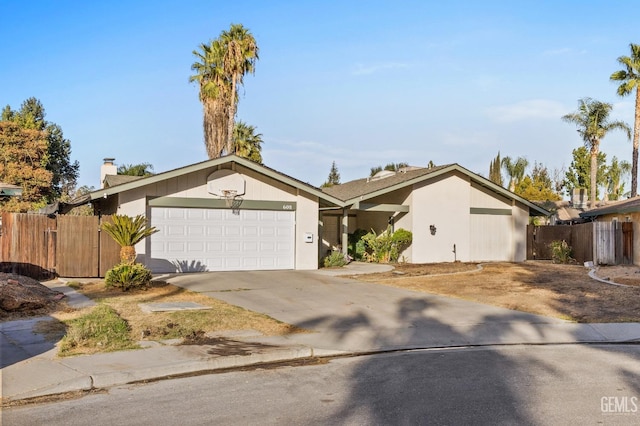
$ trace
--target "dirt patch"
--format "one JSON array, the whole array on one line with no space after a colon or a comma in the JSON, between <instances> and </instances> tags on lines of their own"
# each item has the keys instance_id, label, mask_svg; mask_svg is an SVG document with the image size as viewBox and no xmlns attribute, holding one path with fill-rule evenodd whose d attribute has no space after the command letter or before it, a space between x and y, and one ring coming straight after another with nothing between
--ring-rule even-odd
<instances>
[{"instance_id":1,"label":"dirt patch","mask_svg":"<svg viewBox=\"0 0 640 426\"><path fill-rule=\"evenodd\" d=\"M526 312L581 322L640 322L640 286L630 288L608 285L592 279L588 276L588 269L575 265L558 265L547 262L526 262L518 264L506 263L495 263L483 264L482 271L465 274L441 275L448 264L419 265L398 265L396 271L401 272L408 271L405 275L396 273L371 274L354 277L360 280L473 301ZM461 266L453 263L450 271L459 273ZM411 271L422 270L431 274L409 275ZM471 271L476 270L477 264L466 264ZM612 277L617 282L621 275Z\"/></svg>"},{"instance_id":2,"label":"dirt patch","mask_svg":"<svg viewBox=\"0 0 640 426\"><path fill-rule=\"evenodd\" d=\"M212 355L225 356L234 355L247 356L253 353L258 353L265 349L273 348L275 346L253 342L244 342L221 337L208 337L204 331L197 331L185 337L180 345L187 345L210 346L207 350L207 354Z\"/></svg>"},{"instance_id":3,"label":"dirt patch","mask_svg":"<svg viewBox=\"0 0 640 426\"><path fill-rule=\"evenodd\" d=\"M596 269L596 276L600 278L621 284L640 287L640 268L636 266L604 266Z\"/></svg>"},{"instance_id":4,"label":"dirt patch","mask_svg":"<svg viewBox=\"0 0 640 426\"><path fill-rule=\"evenodd\" d=\"M62 293L52 290L42 284L36 280L25 276L9 273L0 273L0 320L5 321L18 319L35 316L44 316L52 312L66 308L66 304L63 300L64 296Z\"/></svg>"}]
</instances>

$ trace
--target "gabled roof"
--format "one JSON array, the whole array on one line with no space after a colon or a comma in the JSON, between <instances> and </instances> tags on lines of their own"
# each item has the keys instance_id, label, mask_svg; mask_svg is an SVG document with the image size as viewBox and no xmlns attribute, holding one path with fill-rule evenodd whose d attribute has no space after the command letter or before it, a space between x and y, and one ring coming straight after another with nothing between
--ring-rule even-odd
<instances>
[{"instance_id":1,"label":"gabled roof","mask_svg":"<svg viewBox=\"0 0 640 426\"><path fill-rule=\"evenodd\" d=\"M509 199L513 199L529 207L531 213L546 216L551 215L548 211L485 178L474 173L457 164L452 164L435 167L409 170L403 172L397 172L395 175L378 179L360 179L322 189L328 194L343 201L345 206L376 197L418 183L430 180L454 171L464 174L476 183L486 188Z\"/></svg>"},{"instance_id":2,"label":"gabled roof","mask_svg":"<svg viewBox=\"0 0 640 426\"><path fill-rule=\"evenodd\" d=\"M310 194L319 197L322 205L342 206L341 200L325 193L320 189L265 166L243 158L234 155L230 155L222 157L204 161L161 173L97 190L90 193L91 200L99 199L166 180L226 164L235 163L263 175L279 181L290 186L297 188Z\"/></svg>"},{"instance_id":3,"label":"gabled roof","mask_svg":"<svg viewBox=\"0 0 640 426\"><path fill-rule=\"evenodd\" d=\"M119 175L106 175L104 181L104 187L111 187L119 185L133 181L138 180L142 178L142 176Z\"/></svg>"},{"instance_id":4,"label":"gabled roof","mask_svg":"<svg viewBox=\"0 0 640 426\"><path fill-rule=\"evenodd\" d=\"M640 212L640 196L620 201L600 207L592 209L580 214L581 217L595 217L607 214L614 214L619 213L621 214L635 212Z\"/></svg>"}]
</instances>

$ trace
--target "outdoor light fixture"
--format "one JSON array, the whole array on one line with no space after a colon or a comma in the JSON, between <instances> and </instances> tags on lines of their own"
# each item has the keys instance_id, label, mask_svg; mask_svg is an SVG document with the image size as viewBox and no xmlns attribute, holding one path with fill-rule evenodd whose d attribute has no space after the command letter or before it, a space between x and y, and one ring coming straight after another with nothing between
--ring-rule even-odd
<instances>
[{"instance_id":1,"label":"outdoor light fixture","mask_svg":"<svg viewBox=\"0 0 640 426\"><path fill-rule=\"evenodd\" d=\"M431 235L435 235L437 230L435 225L430 225L430 227L429 227Z\"/></svg>"}]
</instances>

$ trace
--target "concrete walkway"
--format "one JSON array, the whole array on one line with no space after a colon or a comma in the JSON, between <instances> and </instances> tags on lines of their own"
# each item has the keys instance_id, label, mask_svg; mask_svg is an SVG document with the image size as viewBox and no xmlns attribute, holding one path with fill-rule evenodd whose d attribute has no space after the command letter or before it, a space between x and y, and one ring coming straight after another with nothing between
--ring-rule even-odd
<instances>
[{"instance_id":1,"label":"concrete walkway","mask_svg":"<svg viewBox=\"0 0 640 426\"><path fill-rule=\"evenodd\" d=\"M367 272L381 265L356 264L341 270L205 273L179 275L167 278L171 283L272 317L312 331L284 336L267 337L245 331L225 335L248 348L245 355L214 355L212 346L177 346L146 341L147 349L57 359L54 345L32 330L37 321L52 321L50 317L0 323L2 399L8 401L72 391L88 390L171 376L316 356L351 354L400 349L478 345L640 341L640 323L606 324L580 324L454 299L355 281L335 275ZM55 288L66 293L70 304L83 307L92 302L67 287Z\"/></svg>"}]
</instances>

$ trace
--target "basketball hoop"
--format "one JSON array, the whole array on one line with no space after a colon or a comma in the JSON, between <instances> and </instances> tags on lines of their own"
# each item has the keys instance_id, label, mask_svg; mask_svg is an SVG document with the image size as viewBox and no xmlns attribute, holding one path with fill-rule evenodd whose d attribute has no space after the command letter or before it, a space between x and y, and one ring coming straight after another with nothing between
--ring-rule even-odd
<instances>
[{"instance_id":1,"label":"basketball hoop","mask_svg":"<svg viewBox=\"0 0 640 426\"><path fill-rule=\"evenodd\" d=\"M226 206L229 208L231 208L237 195L237 191L235 190L222 190L222 196L225 200Z\"/></svg>"},{"instance_id":2,"label":"basketball hoop","mask_svg":"<svg viewBox=\"0 0 640 426\"><path fill-rule=\"evenodd\" d=\"M237 195L237 190L222 190L222 196L225 200L225 203L227 207L232 209L232 213L235 215L239 215L240 210L239 208L242 203L243 199Z\"/></svg>"}]
</instances>

